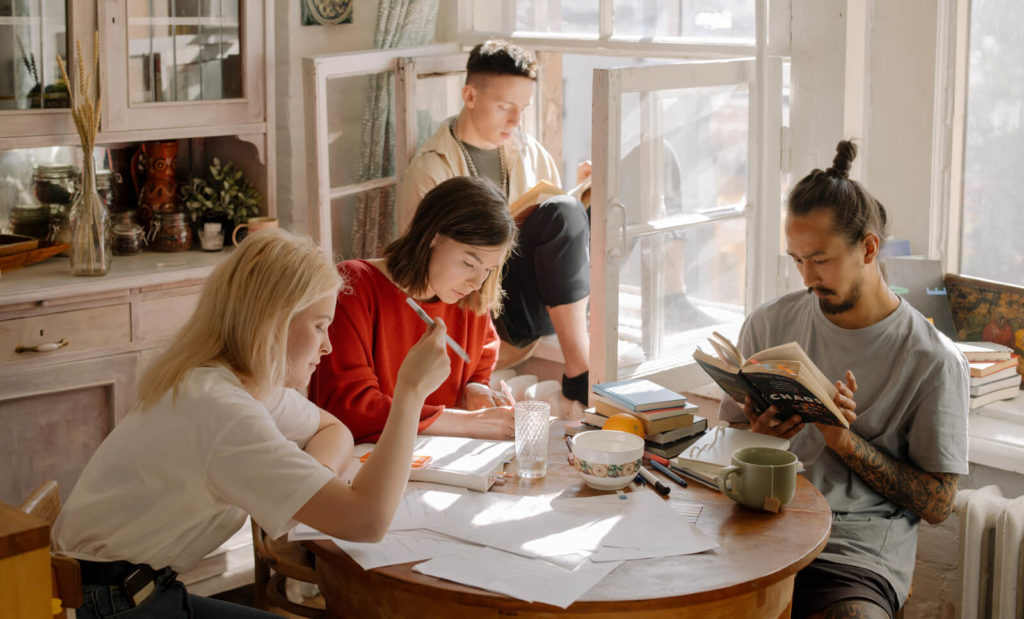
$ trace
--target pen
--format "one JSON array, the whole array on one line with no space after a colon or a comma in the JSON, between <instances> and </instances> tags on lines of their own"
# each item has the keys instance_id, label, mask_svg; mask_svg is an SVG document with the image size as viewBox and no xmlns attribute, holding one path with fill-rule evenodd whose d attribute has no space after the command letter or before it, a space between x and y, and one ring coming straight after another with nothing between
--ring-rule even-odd
<instances>
[{"instance_id":1,"label":"pen","mask_svg":"<svg viewBox=\"0 0 1024 619\"><path fill-rule=\"evenodd\" d=\"M701 478L689 472L674 465L670 465L672 471L690 480L698 483L714 490L718 491L720 490L717 485L707 480Z\"/></svg>"},{"instance_id":2,"label":"pen","mask_svg":"<svg viewBox=\"0 0 1024 619\"><path fill-rule=\"evenodd\" d=\"M668 468L656 460L651 460L651 466L685 489L688 485L686 481L677 475Z\"/></svg>"},{"instance_id":3,"label":"pen","mask_svg":"<svg viewBox=\"0 0 1024 619\"><path fill-rule=\"evenodd\" d=\"M670 492L670 488L658 479L647 469L641 466L639 470L639 474L641 478L655 489L660 495L667 496Z\"/></svg>"},{"instance_id":4,"label":"pen","mask_svg":"<svg viewBox=\"0 0 1024 619\"><path fill-rule=\"evenodd\" d=\"M513 395L509 386L504 380L500 380L500 386L502 393L508 401L508 405L513 406L517 403Z\"/></svg>"},{"instance_id":5,"label":"pen","mask_svg":"<svg viewBox=\"0 0 1024 619\"><path fill-rule=\"evenodd\" d=\"M411 297L407 297L406 302L420 317L428 326L435 324L429 316ZM450 348L461 358L467 363L471 361L465 350L446 333L446 340Z\"/></svg>"}]
</instances>

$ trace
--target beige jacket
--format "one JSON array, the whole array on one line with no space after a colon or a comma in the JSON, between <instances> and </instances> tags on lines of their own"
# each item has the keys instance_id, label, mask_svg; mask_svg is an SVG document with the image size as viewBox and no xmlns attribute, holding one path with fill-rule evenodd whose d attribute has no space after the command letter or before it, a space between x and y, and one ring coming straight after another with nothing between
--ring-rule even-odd
<instances>
[{"instance_id":1,"label":"beige jacket","mask_svg":"<svg viewBox=\"0 0 1024 619\"><path fill-rule=\"evenodd\" d=\"M398 228L399 234L404 233L422 197L431 189L443 181L456 176L468 176L470 172L458 144L452 136L449 127L456 117L444 121L432 137L419 149L400 179L397 196ZM536 139L521 132L519 138L514 137L509 143L503 146L509 167L509 200L513 201L541 180L546 180L560 186L560 177L556 163L553 158Z\"/></svg>"}]
</instances>

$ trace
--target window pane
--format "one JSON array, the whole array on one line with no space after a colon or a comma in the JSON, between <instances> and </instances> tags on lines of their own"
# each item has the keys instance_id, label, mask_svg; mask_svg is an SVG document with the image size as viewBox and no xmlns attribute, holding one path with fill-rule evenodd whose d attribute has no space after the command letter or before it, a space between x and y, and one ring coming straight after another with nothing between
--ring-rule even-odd
<instances>
[{"instance_id":1,"label":"window pane","mask_svg":"<svg viewBox=\"0 0 1024 619\"><path fill-rule=\"evenodd\" d=\"M710 213L726 208L743 209L747 199L747 176L749 93L746 85L738 85L625 94L622 102L623 118L621 136L620 195L630 214L629 223L652 222L681 215ZM661 140L652 140L647 136L658 136Z\"/></svg>"},{"instance_id":2,"label":"window pane","mask_svg":"<svg viewBox=\"0 0 1024 619\"><path fill-rule=\"evenodd\" d=\"M592 0L519 0L516 4L516 30L521 31L587 35L596 36L599 30L598 22L599 2Z\"/></svg>"},{"instance_id":3,"label":"window pane","mask_svg":"<svg viewBox=\"0 0 1024 619\"><path fill-rule=\"evenodd\" d=\"M156 5L142 0L129 0L128 5L129 90L131 103L162 101L183 101L239 98L243 97L239 0L174 0Z\"/></svg>"},{"instance_id":4,"label":"window pane","mask_svg":"<svg viewBox=\"0 0 1024 619\"><path fill-rule=\"evenodd\" d=\"M752 43L755 36L754 20L755 13L753 0L677 0L673 1L659 0L614 0L614 33L618 35L661 38L679 38L692 41L735 42Z\"/></svg>"},{"instance_id":5,"label":"window pane","mask_svg":"<svg viewBox=\"0 0 1024 619\"><path fill-rule=\"evenodd\" d=\"M973 0L971 7L971 26L961 248L961 271L965 274L1024 286L1024 244L1020 240L1024 228L1024 212L1019 197L1024 194L1024 176L1019 172L1024 166L1024 18L1024 4L1016 0Z\"/></svg>"},{"instance_id":6,"label":"window pane","mask_svg":"<svg viewBox=\"0 0 1024 619\"><path fill-rule=\"evenodd\" d=\"M417 105L417 149L434 134L441 122L459 113L462 107L461 91L465 80L464 72L454 74L425 76L418 79L416 87L416 100L409 103Z\"/></svg>"},{"instance_id":7,"label":"window pane","mask_svg":"<svg viewBox=\"0 0 1024 619\"><path fill-rule=\"evenodd\" d=\"M0 110L69 107L67 90L60 75L56 60L58 53L67 63L67 26L64 0L0 0Z\"/></svg>"},{"instance_id":8,"label":"window pane","mask_svg":"<svg viewBox=\"0 0 1024 619\"><path fill-rule=\"evenodd\" d=\"M624 371L645 362L688 363L696 346L703 343L713 330L735 334L744 317L746 242L746 221L742 216L682 230L646 236L633 240L619 275L619 368Z\"/></svg>"},{"instance_id":9,"label":"window pane","mask_svg":"<svg viewBox=\"0 0 1024 619\"><path fill-rule=\"evenodd\" d=\"M327 118L329 146L330 187L335 188L360 182L394 175L394 125L389 123L386 129L383 124L386 117L394 118L394 97L386 93L393 92L394 74L390 72L329 79L327 86ZM378 114L375 109L378 102L389 107L388 115ZM376 156L380 148L390 149L387 156ZM350 131L351 127L360 127L359 132Z\"/></svg>"}]
</instances>

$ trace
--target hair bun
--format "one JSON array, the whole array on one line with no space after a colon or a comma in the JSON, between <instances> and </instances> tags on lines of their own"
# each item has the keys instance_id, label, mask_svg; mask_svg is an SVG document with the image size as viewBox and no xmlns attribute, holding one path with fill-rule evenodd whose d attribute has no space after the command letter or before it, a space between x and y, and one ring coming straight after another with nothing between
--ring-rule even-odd
<instances>
[{"instance_id":1,"label":"hair bun","mask_svg":"<svg viewBox=\"0 0 1024 619\"><path fill-rule=\"evenodd\" d=\"M845 179L848 177L852 162L855 158L857 153L857 147L851 140L842 140L837 145L836 149L837 153L833 160L833 165L825 172L829 175Z\"/></svg>"}]
</instances>

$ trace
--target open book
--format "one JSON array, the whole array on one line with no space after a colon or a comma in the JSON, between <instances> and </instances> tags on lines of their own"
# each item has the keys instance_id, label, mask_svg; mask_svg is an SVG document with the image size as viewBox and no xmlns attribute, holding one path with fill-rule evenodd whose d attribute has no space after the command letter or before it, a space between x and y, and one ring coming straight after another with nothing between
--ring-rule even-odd
<instances>
[{"instance_id":1,"label":"open book","mask_svg":"<svg viewBox=\"0 0 1024 619\"><path fill-rule=\"evenodd\" d=\"M790 441L779 437L755 433L748 430L719 425L708 431L676 457L669 459L672 465L711 483L715 483L715 478L722 468L731 464L731 459L734 452L745 447L767 447L785 450L789 449Z\"/></svg>"},{"instance_id":2,"label":"open book","mask_svg":"<svg viewBox=\"0 0 1024 619\"><path fill-rule=\"evenodd\" d=\"M414 446L414 454L410 469L410 481L429 482L461 487L486 492L501 474L505 463L514 458L515 450L514 441L500 441L454 437L419 435ZM374 444L361 444L355 446L353 461L346 473L346 477L352 477L372 449Z\"/></svg>"},{"instance_id":3,"label":"open book","mask_svg":"<svg viewBox=\"0 0 1024 619\"><path fill-rule=\"evenodd\" d=\"M524 193L509 205L510 212L517 223L521 225L533 212L539 205L553 197L564 195L570 195L588 207L591 184L591 178L589 177L568 192L548 181L542 180Z\"/></svg>"},{"instance_id":4,"label":"open book","mask_svg":"<svg viewBox=\"0 0 1024 619\"><path fill-rule=\"evenodd\" d=\"M848 423L833 401L837 391L833 383L827 379L796 342L790 342L755 353L750 359L745 359L733 343L716 331L709 340L718 356L709 355L698 348L693 356L698 363L725 392L742 405L747 394L752 398L755 408L761 413L773 404L778 410L777 419L784 420L797 413L805 423L821 423L849 427Z\"/></svg>"}]
</instances>

